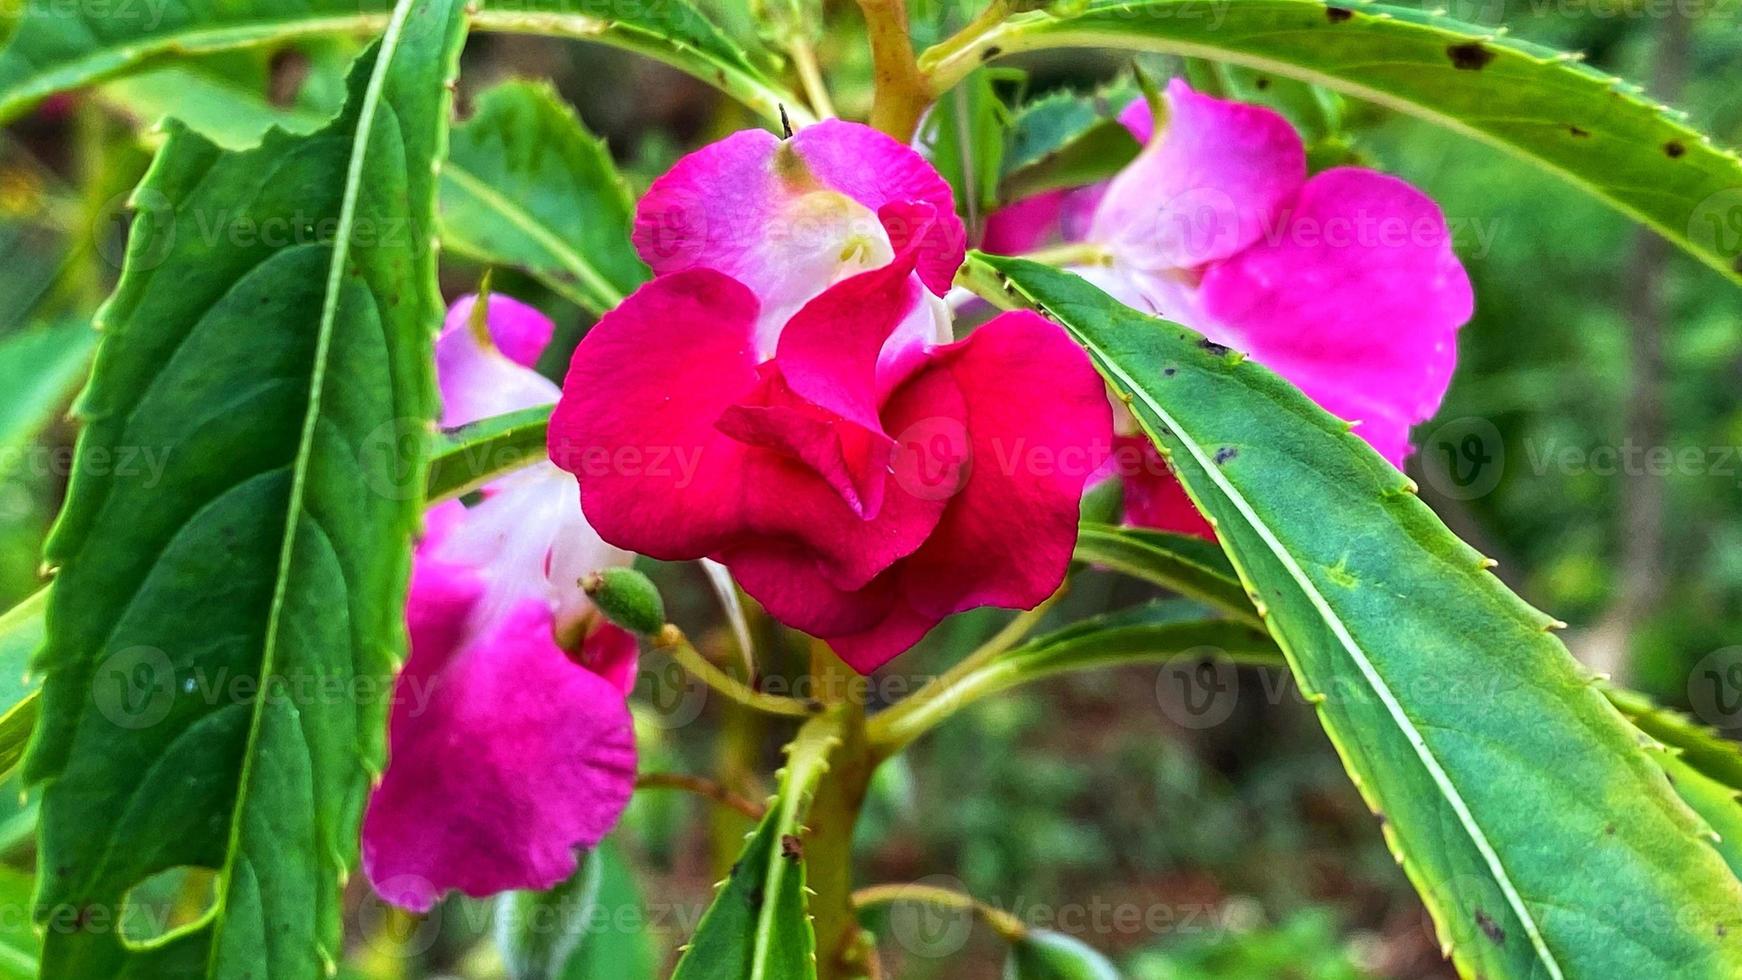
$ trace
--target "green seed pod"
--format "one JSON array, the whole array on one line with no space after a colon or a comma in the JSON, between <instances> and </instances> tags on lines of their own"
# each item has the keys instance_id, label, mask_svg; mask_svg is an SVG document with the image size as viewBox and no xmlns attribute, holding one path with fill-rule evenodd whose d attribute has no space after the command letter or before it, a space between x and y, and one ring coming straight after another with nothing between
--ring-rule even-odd
<instances>
[{"instance_id":1,"label":"green seed pod","mask_svg":"<svg viewBox=\"0 0 1742 980\"><path fill-rule=\"evenodd\" d=\"M644 574L627 567L602 569L583 578L580 584L602 613L612 622L637 634L654 635L660 632L666 621L662 597L656 587Z\"/></svg>"}]
</instances>

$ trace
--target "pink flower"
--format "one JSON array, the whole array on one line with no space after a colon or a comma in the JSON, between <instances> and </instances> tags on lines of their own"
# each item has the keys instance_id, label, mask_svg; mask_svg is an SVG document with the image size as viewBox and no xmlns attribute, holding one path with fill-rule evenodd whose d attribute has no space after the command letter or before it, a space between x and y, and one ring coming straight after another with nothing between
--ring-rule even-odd
<instances>
[{"instance_id":1,"label":"pink flower","mask_svg":"<svg viewBox=\"0 0 1742 980\"><path fill-rule=\"evenodd\" d=\"M593 846L614 826L633 790L636 750L626 698L637 674L635 637L600 618L577 583L587 572L628 561L628 555L601 542L580 513L571 478L546 462L490 484L476 507L447 502L429 511L427 532L416 554L408 610L412 652L396 684L389 731L390 763L369 802L363 826L363 868L385 900L422 913L450 888L476 897L510 889L548 889L574 872L576 849ZM489 299L486 336L472 326L473 297L453 306L436 349L445 428L556 400L558 388L530 368L552 334L551 322L528 306L494 295Z\"/></svg>"},{"instance_id":2,"label":"pink flower","mask_svg":"<svg viewBox=\"0 0 1742 980\"><path fill-rule=\"evenodd\" d=\"M1150 107L1139 99L1120 118L1146 146L1138 158L1104 186L1059 192L1048 201L1025 201L992 217L987 236L1030 249L1050 238L1084 239L1107 248L1111 263L1076 270L1127 304L1191 326L1218 343L1242 350L1287 378L1331 413L1362 423L1355 431L1399 467L1410 452L1409 429L1435 413L1454 370L1456 330L1472 315L1473 295L1440 210L1427 196L1395 177L1343 166L1308 177L1302 141L1284 119L1270 109L1203 96L1176 79L1166 89L1164 130L1154 139ZM1144 466L1127 476L1128 518L1136 523L1210 536L1210 529L1160 465ZM1080 214L1093 207L1085 228Z\"/></svg>"},{"instance_id":3,"label":"pink flower","mask_svg":"<svg viewBox=\"0 0 1742 980\"><path fill-rule=\"evenodd\" d=\"M963 258L963 232L946 182L911 149L864 126L830 120L782 141L762 131L742 132L689 155L653 185L637 212L635 243L657 276L599 322L577 348L550 430L551 457L580 479L582 507L605 541L660 559L718 559L776 618L826 640L853 667L866 673L909 647L945 616L981 605L1031 608L1060 585L1074 548L1080 490L1107 453L1111 418L1103 386L1082 353L1055 326L1032 314L1005 314L954 344L941 298Z\"/></svg>"}]
</instances>

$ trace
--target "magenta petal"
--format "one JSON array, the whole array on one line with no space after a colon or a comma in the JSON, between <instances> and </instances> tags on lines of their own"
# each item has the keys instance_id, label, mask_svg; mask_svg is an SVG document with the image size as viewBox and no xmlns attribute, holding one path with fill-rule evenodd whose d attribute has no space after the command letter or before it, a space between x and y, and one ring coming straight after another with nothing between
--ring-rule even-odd
<instances>
[{"instance_id":1,"label":"magenta petal","mask_svg":"<svg viewBox=\"0 0 1742 980\"><path fill-rule=\"evenodd\" d=\"M1167 127L1111 183L1098 208L1088 237L1110 248L1121 262L1144 270L1190 268L1234 254L1260 238L1273 224L1278 209L1300 186L1306 175L1305 154L1299 137L1284 118L1270 109L1199 95L1178 79L1170 83L1166 93Z\"/></svg>"},{"instance_id":2,"label":"magenta petal","mask_svg":"<svg viewBox=\"0 0 1742 980\"><path fill-rule=\"evenodd\" d=\"M557 387L530 367L549 340L554 326L538 311L509 297L491 295L487 310L488 341L473 330L470 317L477 297L467 296L451 306L436 345L437 374L442 398L442 426L451 428L498 414L549 404L557 399Z\"/></svg>"},{"instance_id":3,"label":"magenta petal","mask_svg":"<svg viewBox=\"0 0 1742 980\"><path fill-rule=\"evenodd\" d=\"M564 879L576 867L576 850L596 844L615 824L634 789L635 745L627 703L617 686L569 660L551 639L549 614L542 601L530 601L493 631L464 645L472 595L461 571L425 563L418 569L411 606L412 654L397 683L390 725L390 763L369 804L363 824L363 866L384 899L422 913L450 888L478 897L510 889L545 889Z\"/></svg>"},{"instance_id":4,"label":"magenta petal","mask_svg":"<svg viewBox=\"0 0 1742 980\"><path fill-rule=\"evenodd\" d=\"M551 320L534 307L508 296L492 293L488 298L486 322L491 339L499 351L517 364L532 369L552 339L555 327ZM469 322L477 299L476 294L469 294L462 297L451 306L444 322L444 334Z\"/></svg>"},{"instance_id":5,"label":"magenta petal","mask_svg":"<svg viewBox=\"0 0 1742 980\"><path fill-rule=\"evenodd\" d=\"M877 515L883 498L888 460L893 441L881 432L879 423L873 418L874 431L800 399L777 371L770 371L760 392L752 401L728 407L717 424L722 432L746 444L767 449L803 463L834 490L855 516L868 519Z\"/></svg>"},{"instance_id":6,"label":"magenta petal","mask_svg":"<svg viewBox=\"0 0 1742 980\"><path fill-rule=\"evenodd\" d=\"M633 239L641 256L659 275L699 267L723 272L747 286L761 302L760 347L769 351L781 325L803 304L841 278L886 264L894 252L892 237L911 237L916 229L913 205L929 207L935 219L926 229L920 274L940 293L962 260L963 232L948 185L916 151L866 126L832 120L805 128L785 142L761 130L743 131L689 154L653 184L638 206Z\"/></svg>"},{"instance_id":7,"label":"magenta petal","mask_svg":"<svg viewBox=\"0 0 1742 980\"><path fill-rule=\"evenodd\" d=\"M592 633L585 638L578 656L580 665L598 675L617 689L626 697L632 692L638 676L639 646L636 636L625 629L608 622L600 622Z\"/></svg>"},{"instance_id":8,"label":"magenta petal","mask_svg":"<svg viewBox=\"0 0 1742 980\"><path fill-rule=\"evenodd\" d=\"M834 285L806 305L787 323L779 339L776 356L780 372L795 394L872 432L881 432L878 366L883 347L897 328L920 303L920 290L911 277L918 246L910 242L888 266L860 274Z\"/></svg>"},{"instance_id":9,"label":"magenta petal","mask_svg":"<svg viewBox=\"0 0 1742 980\"><path fill-rule=\"evenodd\" d=\"M937 352L940 368L948 371L963 395L972 455L969 476L924 547L904 563L904 594L918 611L940 616L984 605L1030 608L1050 595L1062 581L1075 546L1082 488L1111 452L1112 418L1105 387L1083 352L1056 326L1032 312L1005 313L977 329L967 339Z\"/></svg>"},{"instance_id":10,"label":"magenta petal","mask_svg":"<svg viewBox=\"0 0 1742 980\"><path fill-rule=\"evenodd\" d=\"M1363 422L1355 431L1396 464L1408 453L1408 427L1434 414L1449 384L1456 357L1456 330L1472 316L1473 296L1467 275L1455 255L1443 215L1433 201L1400 179L1361 169L1339 167L1309 179L1289 207L1278 235L1206 270L1199 297L1208 320L1201 326L1217 340L1243 349L1290 380L1332 413Z\"/></svg>"},{"instance_id":11,"label":"magenta petal","mask_svg":"<svg viewBox=\"0 0 1742 980\"><path fill-rule=\"evenodd\" d=\"M897 201L882 206L877 213L888 234L893 251L898 254L913 252L917 272L924 285L935 295L942 296L952 288L955 276L965 258L965 228L955 213L940 214L934 204L924 201Z\"/></svg>"},{"instance_id":12,"label":"magenta petal","mask_svg":"<svg viewBox=\"0 0 1742 980\"><path fill-rule=\"evenodd\" d=\"M1195 536L1215 541L1214 529L1197 509L1163 457L1146 436L1122 436L1115 439L1123 484L1125 521L1133 525Z\"/></svg>"},{"instance_id":13,"label":"magenta petal","mask_svg":"<svg viewBox=\"0 0 1742 980\"><path fill-rule=\"evenodd\" d=\"M547 437L552 461L578 478L584 514L603 539L624 549L671 561L701 558L726 545L741 530L742 470L747 447L718 430L715 424L728 407L744 399L758 383L753 330L758 303L746 287L719 273L698 269L656 277L599 320L576 349Z\"/></svg>"}]
</instances>

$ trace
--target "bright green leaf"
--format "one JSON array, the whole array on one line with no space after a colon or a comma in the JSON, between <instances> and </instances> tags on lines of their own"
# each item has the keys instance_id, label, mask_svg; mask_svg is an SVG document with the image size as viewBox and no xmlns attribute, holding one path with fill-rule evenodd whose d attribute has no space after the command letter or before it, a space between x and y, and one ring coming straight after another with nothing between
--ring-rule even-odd
<instances>
[{"instance_id":1,"label":"bright green leaf","mask_svg":"<svg viewBox=\"0 0 1742 980\"><path fill-rule=\"evenodd\" d=\"M546 457L546 437L551 408L546 405L479 420L441 433L433 450L427 482L427 499L432 503L459 497L480 488L492 480Z\"/></svg>"},{"instance_id":2,"label":"bright green leaf","mask_svg":"<svg viewBox=\"0 0 1742 980\"><path fill-rule=\"evenodd\" d=\"M83 376L98 335L83 322L18 331L0 338L0 449L15 448L28 442L64 408Z\"/></svg>"},{"instance_id":3,"label":"bright green leaf","mask_svg":"<svg viewBox=\"0 0 1742 980\"><path fill-rule=\"evenodd\" d=\"M179 58L229 50L279 46L299 39L336 35L367 36L383 29L393 5L387 0L144 0L134 4L43 3L26 5L12 42L0 51L0 121L10 119L46 96L175 62ZM611 45L644 54L721 88L769 120L776 120L783 102L796 119L802 117L797 100L766 79L750 62L744 52L685 0L500 0L468 14L474 30L567 37Z\"/></svg>"},{"instance_id":4,"label":"bright green leaf","mask_svg":"<svg viewBox=\"0 0 1742 980\"><path fill-rule=\"evenodd\" d=\"M1029 930L1022 938L1012 944L1004 973L1005 980L1119 980L1119 972L1106 957L1082 941L1070 936L1045 930Z\"/></svg>"},{"instance_id":5,"label":"bright green leaf","mask_svg":"<svg viewBox=\"0 0 1742 980\"><path fill-rule=\"evenodd\" d=\"M1554 622L1510 593L1413 493L1410 482L1332 417L1276 375L1185 328L1129 310L1075 276L1036 264L971 254L967 278L988 299L1019 300L1060 322L1130 405L1139 423L1167 454L1195 503L1213 520L1238 572L1266 607L1266 621L1357 785L1383 820L1388 839L1466 976L1568 978L1611 976L1733 977L1742 973L1742 889L1704 835L1706 827L1683 804L1589 675L1548 632Z\"/></svg>"},{"instance_id":6,"label":"bright green leaf","mask_svg":"<svg viewBox=\"0 0 1742 980\"><path fill-rule=\"evenodd\" d=\"M403 606L435 400L432 336L441 316L433 247L435 166L443 154L464 20L457 0L402 0L377 45L356 64L348 106L326 130L306 136L271 133L258 149L231 154L175 125L135 197L140 206L118 288L98 316L105 333L78 415L85 420L67 502L46 550L60 570L50 602L40 721L25 774L43 790L39 914L47 926L43 977L245 977L298 980L321 975L340 954L340 883L355 859L358 821L372 778L382 767L392 668L404 649ZM210 909L175 928L129 939L114 925L168 881L212 880ZM159 471L123 462L146 449L162 455Z\"/></svg>"},{"instance_id":7,"label":"bright green leaf","mask_svg":"<svg viewBox=\"0 0 1742 980\"><path fill-rule=\"evenodd\" d=\"M1324 86L1423 118L1510 151L1583 187L1622 212L1652 227L1708 264L1742 283L1742 157L1720 149L1632 87L1559 52L1418 10L1375 3L1326 4L1318 0L1249 0L1220 4L1190 0L1094 0L1070 16L1036 12L1013 17L963 49L921 61L944 86L978 68L989 50L1007 54L1061 47L1125 48L1223 60Z\"/></svg>"},{"instance_id":8,"label":"bright green leaf","mask_svg":"<svg viewBox=\"0 0 1742 980\"><path fill-rule=\"evenodd\" d=\"M985 70L971 74L965 82L945 95L926 119L919 136L928 158L949 183L959 206L973 227L998 203L998 183L1007 129L1010 124L1009 113L995 91L993 70Z\"/></svg>"},{"instance_id":9,"label":"bright green leaf","mask_svg":"<svg viewBox=\"0 0 1742 980\"><path fill-rule=\"evenodd\" d=\"M1236 618L1255 626L1262 625L1231 564L1218 545L1192 536L1140 528L1085 523L1080 527L1075 556L1076 560L1136 577L1214 606Z\"/></svg>"},{"instance_id":10,"label":"bright green leaf","mask_svg":"<svg viewBox=\"0 0 1742 980\"><path fill-rule=\"evenodd\" d=\"M597 315L611 309L650 275L629 240L635 204L603 141L586 130L576 115L546 83L508 82L480 95L473 118L456 128L442 176L440 198L444 246L487 263L522 267L567 299Z\"/></svg>"},{"instance_id":11,"label":"bright green leaf","mask_svg":"<svg viewBox=\"0 0 1742 980\"><path fill-rule=\"evenodd\" d=\"M43 615L50 589L45 587L0 616L0 778L10 774L22 758L26 744L35 725L38 712L37 682L29 676L30 663L42 645L45 636Z\"/></svg>"}]
</instances>

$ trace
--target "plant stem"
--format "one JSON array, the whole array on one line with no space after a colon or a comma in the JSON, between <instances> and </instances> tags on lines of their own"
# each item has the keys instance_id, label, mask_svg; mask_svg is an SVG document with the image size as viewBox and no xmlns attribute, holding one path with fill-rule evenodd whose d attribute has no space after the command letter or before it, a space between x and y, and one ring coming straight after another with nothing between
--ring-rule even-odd
<instances>
[{"instance_id":1,"label":"plant stem","mask_svg":"<svg viewBox=\"0 0 1742 980\"><path fill-rule=\"evenodd\" d=\"M636 779L636 789L668 789L688 792L715 802L744 815L754 821L760 821L765 814L765 808L736 794L719 782L706 778L676 773L642 773Z\"/></svg>"},{"instance_id":2,"label":"plant stem","mask_svg":"<svg viewBox=\"0 0 1742 980\"><path fill-rule=\"evenodd\" d=\"M788 52L791 57L802 88L812 111L819 118L835 117L836 112L819 67L813 46L808 38L794 37L788 45Z\"/></svg>"},{"instance_id":3,"label":"plant stem","mask_svg":"<svg viewBox=\"0 0 1742 980\"><path fill-rule=\"evenodd\" d=\"M655 647L669 651L674 660L708 686L736 703L763 712L791 717L808 717L815 713L816 705L790 698L756 691L729 675L702 656L679 628L669 623L655 639Z\"/></svg>"},{"instance_id":4,"label":"plant stem","mask_svg":"<svg viewBox=\"0 0 1742 980\"><path fill-rule=\"evenodd\" d=\"M860 889L851 896L855 907L860 908L903 902L918 902L939 907L971 911L1008 942L1020 942L1027 934L1027 928L1020 919L1010 913L982 902L966 894L945 888L919 884L881 884Z\"/></svg>"},{"instance_id":5,"label":"plant stem","mask_svg":"<svg viewBox=\"0 0 1742 980\"><path fill-rule=\"evenodd\" d=\"M875 91L871 122L874 127L904 143L911 143L921 117L933 101L931 85L919 68L910 38L905 0L858 0L866 22L872 58Z\"/></svg>"},{"instance_id":6,"label":"plant stem","mask_svg":"<svg viewBox=\"0 0 1742 980\"><path fill-rule=\"evenodd\" d=\"M1110 265L1112 260L1111 253L1105 246L1091 242L1076 242L1063 244L1027 253L1019 257L1032 261L1056 267Z\"/></svg>"},{"instance_id":7,"label":"plant stem","mask_svg":"<svg viewBox=\"0 0 1742 980\"><path fill-rule=\"evenodd\" d=\"M809 815L806 848L807 885L815 892L810 904L816 936L816 954L819 980L844 980L866 976L873 972L874 947L860 928L852 900L852 837L875 764L871 758L865 736L865 697L868 689L860 677L819 640L812 643L811 674L819 701L844 707L841 731L842 744L831 754L828 771L819 782Z\"/></svg>"}]
</instances>

